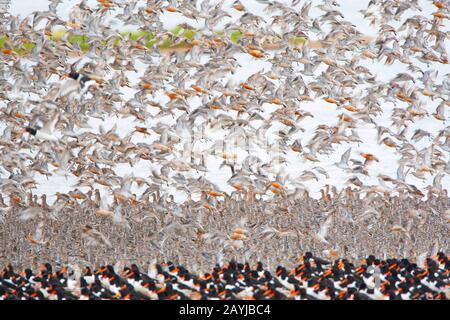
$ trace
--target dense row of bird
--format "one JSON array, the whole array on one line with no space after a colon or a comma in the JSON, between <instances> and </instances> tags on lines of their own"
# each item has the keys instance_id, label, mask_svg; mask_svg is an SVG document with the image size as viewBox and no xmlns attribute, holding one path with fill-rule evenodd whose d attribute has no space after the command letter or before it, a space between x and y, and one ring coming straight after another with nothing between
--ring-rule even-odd
<instances>
[{"instance_id":1,"label":"dense row of bird","mask_svg":"<svg viewBox=\"0 0 450 320\"><path fill-rule=\"evenodd\" d=\"M130 266L107 265L92 269L88 266L81 270L79 266L60 267L57 271L47 262L36 274L28 268L18 275L10 265L0 273L0 300L17 299L52 300L97 299L133 299L146 300L151 299L170 300L193 299L229 300L244 299L249 300L292 299L296 300L321 299L354 300L365 299L388 300L433 299L446 300L450 298L450 259L440 251L436 257L427 258L422 268L406 259L394 259L380 260L371 255L358 266L344 259L337 260L333 263L314 256L309 251L300 260L298 265L291 271L279 265L274 274L266 270L261 262L255 264L231 262L222 266L217 265L211 271L200 276L190 273L185 267L169 262L161 264L151 263L144 273L135 263Z\"/></svg>"},{"instance_id":2,"label":"dense row of bird","mask_svg":"<svg viewBox=\"0 0 450 320\"><path fill-rule=\"evenodd\" d=\"M15 206L8 210L1 221L0 246L0 265L8 263L21 267L53 261L63 264L68 262L95 265L122 260L140 265L153 258L159 261L175 261L196 272L210 269L217 263L222 265L224 261L236 260L261 261L272 270L279 264L291 267L296 258L295 252L311 250L328 259L346 258L357 261L371 253L384 259L390 256L400 256L422 261L427 256L434 256L439 251L447 252L450 247L448 232L450 212L448 195L436 196L432 194L424 201L405 193L388 197L376 194L366 197L348 188L341 193L335 188L325 191L323 199L314 199L306 193L293 193L279 199L253 201L248 199L210 199L210 208L206 207L203 201L191 201L179 204L158 193L146 200L135 200L130 203L116 203L112 205L113 214L98 209L100 199L99 192L88 193L85 198L76 201L66 196L60 196L54 205L30 197L26 206Z\"/></svg>"}]
</instances>

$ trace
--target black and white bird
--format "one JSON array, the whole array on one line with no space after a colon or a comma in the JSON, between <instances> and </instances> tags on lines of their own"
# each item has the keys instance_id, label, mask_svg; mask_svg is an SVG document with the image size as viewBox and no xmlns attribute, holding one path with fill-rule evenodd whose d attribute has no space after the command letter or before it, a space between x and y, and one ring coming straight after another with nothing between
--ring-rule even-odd
<instances>
[{"instance_id":1,"label":"black and white bird","mask_svg":"<svg viewBox=\"0 0 450 320\"><path fill-rule=\"evenodd\" d=\"M41 127L36 126L34 127L30 126L26 127L23 131L24 133L27 132L32 135L36 137L37 139L47 141L58 141L58 138L55 136L54 131L55 133L55 128L59 118L59 114L55 112L55 115Z\"/></svg>"},{"instance_id":2,"label":"black and white bird","mask_svg":"<svg viewBox=\"0 0 450 320\"><path fill-rule=\"evenodd\" d=\"M88 75L82 72L76 71L77 67L81 60L78 61L71 65L69 73L62 75L60 79L62 80L66 79L64 83L62 83L59 89L59 96L66 96L74 92L81 93L82 90L89 86L87 82L94 81L98 83L103 82L99 77L92 75Z\"/></svg>"}]
</instances>

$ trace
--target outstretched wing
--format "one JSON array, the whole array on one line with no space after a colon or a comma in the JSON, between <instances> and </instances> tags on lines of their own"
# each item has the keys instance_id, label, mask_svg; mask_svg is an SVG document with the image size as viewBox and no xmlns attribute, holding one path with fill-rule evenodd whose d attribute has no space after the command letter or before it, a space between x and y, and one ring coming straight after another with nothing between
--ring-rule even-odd
<instances>
[{"instance_id":1,"label":"outstretched wing","mask_svg":"<svg viewBox=\"0 0 450 320\"><path fill-rule=\"evenodd\" d=\"M341 162L347 164L349 160L351 151L351 147L345 152L344 153L341 158Z\"/></svg>"}]
</instances>

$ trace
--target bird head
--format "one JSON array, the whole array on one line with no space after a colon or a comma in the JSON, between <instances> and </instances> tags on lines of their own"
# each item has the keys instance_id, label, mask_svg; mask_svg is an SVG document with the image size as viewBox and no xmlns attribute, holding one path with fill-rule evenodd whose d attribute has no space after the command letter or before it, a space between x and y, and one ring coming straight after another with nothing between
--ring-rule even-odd
<instances>
[{"instance_id":1,"label":"bird head","mask_svg":"<svg viewBox=\"0 0 450 320\"><path fill-rule=\"evenodd\" d=\"M24 128L21 132L23 135L26 131L27 132L32 135L36 135L37 131L37 129L32 127L28 127Z\"/></svg>"}]
</instances>

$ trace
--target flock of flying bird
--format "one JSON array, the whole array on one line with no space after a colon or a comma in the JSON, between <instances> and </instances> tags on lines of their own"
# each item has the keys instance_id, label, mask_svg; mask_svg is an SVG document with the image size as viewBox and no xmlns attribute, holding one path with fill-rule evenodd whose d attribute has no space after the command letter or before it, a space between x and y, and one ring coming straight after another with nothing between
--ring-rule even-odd
<instances>
[{"instance_id":1,"label":"flock of flying bird","mask_svg":"<svg viewBox=\"0 0 450 320\"><path fill-rule=\"evenodd\" d=\"M170 258L202 270L227 258L266 259L270 268L282 262L291 265L298 251L313 250L331 258L345 257L360 259L368 254L405 256L419 260L449 248L448 226L450 217L448 194L442 183L450 171L450 130L447 124L450 99L447 46L450 3L446 0L427 1L436 11L424 15L418 1L388 0L372 1L359 13L379 33L371 40L344 17L336 0L286 2L256 0L267 15L261 17L249 11L241 1L99 1L92 8L84 0L70 8L68 21L59 18L56 10L61 1L52 0L47 11L36 12L24 18L11 16L0 27L0 33L7 35L0 51L0 115L2 132L0 138L0 195L1 261L21 265L41 261L107 263L111 259L139 260L150 256L166 260ZM382 156L365 149L358 131L374 127L378 143L398 155L398 169L395 177L380 173L374 186L365 182ZM47 203L47 194L35 195L41 181L58 175L76 181L69 193L56 192L54 203ZM318 124L311 139L304 139L305 126L316 116L302 107L314 102L336 113L334 125ZM313 199L306 188L310 182L328 179L338 171L349 176L342 191L327 183L321 190L321 199ZM238 59L244 56L269 66L236 83L229 78L243 68ZM194 32L166 32L160 17L173 14L189 19L202 27L180 24L181 30ZM110 17L152 34L151 45L145 35L136 39L111 28ZM367 67L368 63L403 66L406 70L385 81ZM207 179L209 157L221 160L219 176L231 175L224 187ZM93 122L116 122L132 118L134 127L121 137L116 124L95 131ZM321 160L332 156L340 145L349 146L331 169L321 167ZM310 167L295 178L286 174L287 156L296 158L294 167ZM384 106L393 105L389 127L378 125L376 118L388 112ZM424 120L434 122L435 132L410 128ZM72 35L85 37L90 48L83 50L78 42L69 40ZM52 36L52 31L63 26L68 31L60 40ZM149 177L136 176L133 168L151 168ZM184 203L178 204L170 190L187 195ZM433 181L426 189L415 186L414 181ZM123 166L131 168L132 174L120 174ZM249 150L257 147L269 160ZM169 39L172 47L167 49L159 45ZM29 50L17 51L26 44L33 44ZM231 39L234 31L240 30L238 39Z\"/></svg>"}]
</instances>

